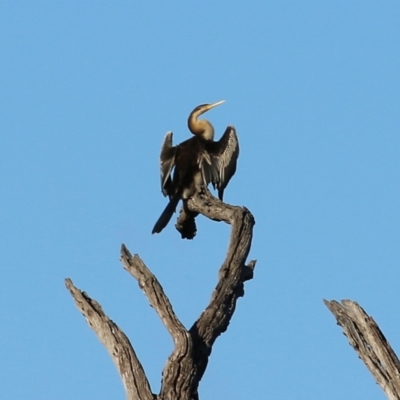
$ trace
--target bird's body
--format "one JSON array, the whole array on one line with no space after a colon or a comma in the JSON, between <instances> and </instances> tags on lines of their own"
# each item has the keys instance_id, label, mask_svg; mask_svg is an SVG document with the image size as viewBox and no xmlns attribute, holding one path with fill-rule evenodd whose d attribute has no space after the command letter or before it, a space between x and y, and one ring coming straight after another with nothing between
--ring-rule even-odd
<instances>
[{"instance_id":1,"label":"bird's body","mask_svg":"<svg viewBox=\"0 0 400 400\"><path fill-rule=\"evenodd\" d=\"M195 136L187 140L176 146L174 158L175 168L172 180L166 182L164 189L169 197L176 195L183 199L187 199L192 196L203 182L197 156L205 151L206 144L204 139L199 136ZM170 180L170 176L166 178Z\"/></svg>"},{"instance_id":2,"label":"bird's body","mask_svg":"<svg viewBox=\"0 0 400 400\"><path fill-rule=\"evenodd\" d=\"M217 190L221 201L224 190L236 169L236 163L239 152L239 147L235 129L229 125L220 141L214 142L214 129L209 121L196 119L200 115L223 102L201 105L195 108L190 115L188 121L189 129L194 136L176 146L172 146L172 132L168 132L164 140L160 155L161 173L161 185L163 194L169 197L170 201L153 228L152 233L159 233L168 223L173 214L180 199L186 200L195 194L203 186L207 186L210 181Z\"/></svg>"}]
</instances>

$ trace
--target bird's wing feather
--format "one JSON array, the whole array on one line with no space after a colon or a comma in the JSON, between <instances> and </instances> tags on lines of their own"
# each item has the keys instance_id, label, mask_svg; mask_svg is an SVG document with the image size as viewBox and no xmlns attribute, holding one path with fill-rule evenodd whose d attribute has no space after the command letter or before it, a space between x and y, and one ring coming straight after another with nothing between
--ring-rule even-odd
<instances>
[{"instance_id":1,"label":"bird's wing feather","mask_svg":"<svg viewBox=\"0 0 400 400\"><path fill-rule=\"evenodd\" d=\"M205 149L199 153L198 160L197 160L202 176L203 181L205 185L208 185L209 183L214 181L215 180L213 179L218 177L218 170L215 162L212 157Z\"/></svg>"},{"instance_id":2,"label":"bird's wing feather","mask_svg":"<svg viewBox=\"0 0 400 400\"><path fill-rule=\"evenodd\" d=\"M223 200L223 192L229 181L236 171L237 160L239 155L239 144L235 128L231 126L228 126L225 132L219 141L215 142L207 142L206 148L212 159L211 166L212 164L211 173L211 181L214 187L218 189L219 198Z\"/></svg>"},{"instance_id":3,"label":"bird's wing feather","mask_svg":"<svg viewBox=\"0 0 400 400\"><path fill-rule=\"evenodd\" d=\"M172 146L172 138L173 134L172 132L168 132L165 137L163 143L161 150L160 157L161 186L162 192L165 196L170 195L169 191L172 183L171 172L175 164L175 159L176 147Z\"/></svg>"}]
</instances>

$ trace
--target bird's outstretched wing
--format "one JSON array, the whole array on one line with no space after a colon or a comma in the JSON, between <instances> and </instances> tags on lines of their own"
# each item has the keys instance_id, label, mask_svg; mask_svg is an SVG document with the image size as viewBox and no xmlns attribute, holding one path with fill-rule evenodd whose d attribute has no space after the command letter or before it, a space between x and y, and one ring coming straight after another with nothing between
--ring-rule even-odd
<instances>
[{"instance_id":1,"label":"bird's outstretched wing","mask_svg":"<svg viewBox=\"0 0 400 400\"><path fill-rule=\"evenodd\" d=\"M161 186L162 192L165 196L171 196L171 187L172 183L171 174L173 168L175 164L175 158L176 148L172 144L172 138L173 134L172 132L168 132L165 137L163 143L161 150L160 157Z\"/></svg>"},{"instance_id":2,"label":"bird's outstretched wing","mask_svg":"<svg viewBox=\"0 0 400 400\"><path fill-rule=\"evenodd\" d=\"M218 189L218 196L221 201L223 200L223 194L225 189L236 170L237 161L239 154L239 144L235 129L233 126L228 126L225 132L219 141L215 142L210 141L206 143L206 149L211 157L211 181L214 187Z\"/></svg>"}]
</instances>

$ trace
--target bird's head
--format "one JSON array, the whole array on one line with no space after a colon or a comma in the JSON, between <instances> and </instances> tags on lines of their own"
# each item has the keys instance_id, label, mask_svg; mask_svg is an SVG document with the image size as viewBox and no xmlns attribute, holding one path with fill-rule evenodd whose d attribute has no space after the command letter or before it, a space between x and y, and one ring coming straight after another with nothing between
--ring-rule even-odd
<instances>
[{"instance_id":1,"label":"bird's head","mask_svg":"<svg viewBox=\"0 0 400 400\"><path fill-rule=\"evenodd\" d=\"M211 104L203 104L196 107L190 114L188 120L188 127L192 134L199 135L208 140L212 140L214 136L214 129L210 122L206 120L198 120L197 118L204 113L221 104L226 100L222 100Z\"/></svg>"}]
</instances>

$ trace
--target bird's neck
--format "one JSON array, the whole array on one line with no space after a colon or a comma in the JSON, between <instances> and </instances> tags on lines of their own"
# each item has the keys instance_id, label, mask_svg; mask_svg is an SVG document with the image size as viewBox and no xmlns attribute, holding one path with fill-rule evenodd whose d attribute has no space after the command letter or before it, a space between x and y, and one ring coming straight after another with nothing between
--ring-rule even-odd
<instances>
[{"instance_id":1,"label":"bird's neck","mask_svg":"<svg viewBox=\"0 0 400 400\"><path fill-rule=\"evenodd\" d=\"M213 140L214 138L214 129L210 122L206 120L198 120L195 118L189 118L188 125L190 130L192 134L199 136L206 140Z\"/></svg>"}]
</instances>

